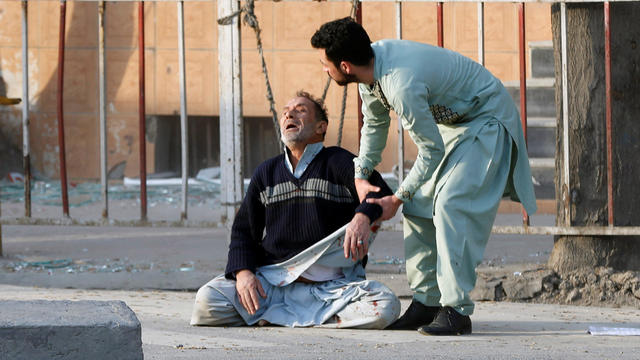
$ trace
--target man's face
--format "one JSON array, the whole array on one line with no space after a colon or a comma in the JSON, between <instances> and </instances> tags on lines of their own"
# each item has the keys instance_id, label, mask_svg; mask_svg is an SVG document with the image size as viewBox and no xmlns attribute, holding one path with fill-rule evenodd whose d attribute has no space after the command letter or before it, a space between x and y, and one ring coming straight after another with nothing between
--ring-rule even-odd
<instances>
[{"instance_id":1,"label":"man's face","mask_svg":"<svg viewBox=\"0 0 640 360\"><path fill-rule=\"evenodd\" d=\"M315 104L305 97L297 97L290 100L283 109L283 113L280 120L281 140L287 145L298 143L307 143L310 138L317 134L321 134L320 126L320 122L316 120Z\"/></svg>"},{"instance_id":2,"label":"man's face","mask_svg":"<svg viewBox=\"0 0 640 360\"><path fill-rule=\"evenodd\" d=\"M354 75L345 73L342 69L338 68L332 61L328 59L326 53L325 49L318 49L320 56L320 61L323 67L323 71L325 71L337 84L341 86L345 86L349 83L356 82L356 79Z\"/></svg>"}]
</instances>

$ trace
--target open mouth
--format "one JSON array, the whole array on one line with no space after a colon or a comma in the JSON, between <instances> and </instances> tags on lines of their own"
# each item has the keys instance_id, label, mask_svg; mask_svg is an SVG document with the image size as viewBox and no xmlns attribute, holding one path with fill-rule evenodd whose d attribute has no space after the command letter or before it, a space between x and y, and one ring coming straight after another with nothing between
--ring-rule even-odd
<instances>
[{"instance_id":1,"label":"open mouth","mask_svg":"<svg viewBox=\"0 0 640 360\"><path fill-rule=\"evenodd\" d=\"M286 130L296 129L299 127L296 125L291 123L287 125L285 129Z\"/></svg>"}]
</instances>

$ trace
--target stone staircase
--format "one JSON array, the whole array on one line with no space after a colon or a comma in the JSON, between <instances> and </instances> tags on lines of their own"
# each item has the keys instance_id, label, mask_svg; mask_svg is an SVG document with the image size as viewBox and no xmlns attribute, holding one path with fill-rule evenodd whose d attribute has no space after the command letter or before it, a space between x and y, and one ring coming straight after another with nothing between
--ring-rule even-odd
<instances>
[{"instance_id":1,"label":"stone staircase","mask_svg":"<svg viewBox=\"0 0 640 360\"><path fill-rule=\"evenodd\" d=\"M528 149L536 195L537 199L555 199L555 193L554 179L555 169L556 113L555 100L555 89L553 48L551 40L541 42L530 42L531 56L528 60L532 69L532 78L527 80ZM504 84L514 100L520 111L520 100L519 81L505 82Z\"/></svg>"}]
</instances>

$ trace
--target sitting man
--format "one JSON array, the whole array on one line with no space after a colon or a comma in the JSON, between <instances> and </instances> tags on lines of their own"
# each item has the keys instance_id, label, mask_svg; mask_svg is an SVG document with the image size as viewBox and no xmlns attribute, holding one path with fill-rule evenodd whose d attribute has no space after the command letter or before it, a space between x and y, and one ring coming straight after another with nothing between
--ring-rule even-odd
<instances>
[{"instance_id":1,"label":"sitting man","mask_svg":"<svg viewBox=\"0 0 640 360\"><path fill-rule=\"evenodd\" d=\"M197 293L191 321L192 325L226 326L259 325L271 324L293 327L317 326L339 328L360 328L381 329L392 323L399 315L400 303L394 293L380 282L365 280L364 266L368 247L378 226L372 223L382 215L382 209L378 205L359 201L354 182L353 154L339 147L322 147L328 123L327 113L322 101L301 90L285 107L279 124L286 153L263 162L256 170L248 187L246 195L233 224L225 274L215 278L200 288ZM380 188L380 192L371 192L369 197L379 198L393 193L375 170L369 180Z\"/></svg>"}]
</instances>

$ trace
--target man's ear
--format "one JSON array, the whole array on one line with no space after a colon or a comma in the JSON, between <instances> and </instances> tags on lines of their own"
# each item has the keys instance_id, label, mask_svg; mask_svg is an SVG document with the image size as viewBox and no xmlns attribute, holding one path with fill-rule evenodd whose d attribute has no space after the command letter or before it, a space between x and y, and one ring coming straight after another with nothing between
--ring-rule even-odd
<instances>
[{"instance_id":1,"label":"man's ear","mask_svg":"<svg viewBox=\"0 0 640 360\"><path fill-rule=\"evenodd\" d=\"M319 124L317 128L316 129L316 133L318 134L322 134L326 133L328 127L328 123L325 121L319 121Z\"/></svg>"},{"instance_id":2,"label":"man's ear","mask_svg":"<svg viewBox=\"0 0 640 360\"><path fill-rule=\"evenodd\" d=\"M352 70L353 64L348 61L341 61L340 64L340 69L343 73L350 74L352 73Z\"/></svg>"}]
</instances>

